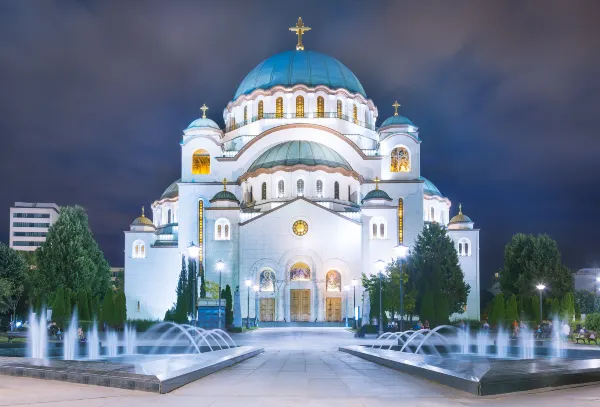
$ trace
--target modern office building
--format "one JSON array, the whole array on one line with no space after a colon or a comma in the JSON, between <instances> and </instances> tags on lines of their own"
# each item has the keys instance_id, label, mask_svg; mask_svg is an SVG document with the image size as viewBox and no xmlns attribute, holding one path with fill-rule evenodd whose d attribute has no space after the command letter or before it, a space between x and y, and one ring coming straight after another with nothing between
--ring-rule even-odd
<instances>
[{"instance_id":1,"label":"modern office building","mask_svg":"<svg viewBox=\"0 0 600 407\"><path fill-rule=\"evenodd\" d=\"M10 208L10 234L9 243L10 247L16 250L29 251L34 251L45 241L49 228L59 218L59 206L53 203L30 203L16 202L14 206Z\"/></svg>"},{"instance_id":2,"label":"modern office building","mask_svg":"<svg viewBox=\"0 0 600 407\"><path fill-rule=\"evenodd\" d=\"M600 268L583 268L573 273L575 290L586 290L592 292L599 292L600 288Z\"/></svg>"}]
</instances>

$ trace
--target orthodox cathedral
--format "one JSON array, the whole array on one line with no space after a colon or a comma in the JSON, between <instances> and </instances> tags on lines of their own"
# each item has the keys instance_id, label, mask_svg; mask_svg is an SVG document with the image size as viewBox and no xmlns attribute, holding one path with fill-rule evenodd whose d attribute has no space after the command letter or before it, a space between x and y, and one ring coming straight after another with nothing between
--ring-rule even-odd
<instances>
[{"instance_id":1,"label":"orthodox cathedral","mask_svg":"<svg viewBox=\"0 0 600 407\"><path fill-rule=\"evenodd\" d=\"M442 223L455 243L465 280L471 287L464 313L454 317L480 319L479 232L470 218L461 212L450 219L451 203L432 182L421 175L419 129L411 120L398 114L399 103L394 102L395 114L377 125L378 110L353 72L335 58L303 47L303 34L311 29L299 21L293 30L298 38L296 48L267 58L248 73L223 111L225 129L206 116L207 106L202 106L202 116L185 128L181 137L181 178L174 181L152 205L152 220L143 214L134 220L125 234L125 287L128 316L135 319L161 319L176 300L175 291L183 257L194 251L207 281L227 283L244 298L237 310L236 319L249 315L263 321L338 321L354 316L352 294L356 290L357 306L363 292L360 282L362 273L374 273L377 260L392 261L401 246L411 248L424 226L431 222ZM246 302L247 289L252 299Z\"/></svg>"}]
</instances>

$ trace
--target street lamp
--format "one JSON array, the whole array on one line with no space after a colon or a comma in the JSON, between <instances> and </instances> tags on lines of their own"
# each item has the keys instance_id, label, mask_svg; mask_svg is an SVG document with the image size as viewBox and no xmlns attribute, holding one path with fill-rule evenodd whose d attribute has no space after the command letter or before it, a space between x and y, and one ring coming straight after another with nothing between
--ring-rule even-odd
<instances>
[{"instance_id":1,"label":"street lamp","mask_svg":"<svg viewBox=\"0 0 600 407\"><path fill-rule=\"evenodd\" d=\"M248 291L247 298L247 319L246 328L249 329L250 327L250 310L249 306L250 302L250 292L252 285L252 281L251 279L247 279L244 281Z\"/></svg>"},{"instance_id":2,"label":"street lamp","mask_svg":"<svg viewBox=\"0 0 600 407\"><path fill-rule=\"evenodd\" d=\"M193 265L193 270L191 270L192 279L191 283L193 288L192 293L192 325L196 327L197 307L197 282L196 263L196 259L198 259L200 252L200 247L191 242L190 246L187 248L189 256L191 260L190 264Z\"/></svg>"},{"instance_id":3,"label":"street lamp","mask_svg":"<svg viewBox=\"0 0 600 407\"><path fill-rule=\"evenodd\" d=\"M404 295L403 286L403 266L405 258L409 255L409 248L402 244L400 244L396 246L395 245L394 250L395 254L398 260L400 273L400 313L399 328L400 332L404 332L403 326L404 310L403 299Z\"/></svg>"},{"instance_id":4,"label":"street lamp","mask_svg":"<svg viewBox=\"0 0 600 407\"><path fill-rule=\"evenodd\" d=\"M540 324L543 319L542 314L542 293L546 286L542 284L539 284L535 287L539 290L540 304Z\"/></svg>"},{"instance_id":5,"label":"street lamp","mask_svg":"<svg viewBox=\"0 0 600 407\"><path fill-rule=\"evenodd\" d=\"M384 331L383 330L383 321L382 298L382 272L385 268L386 264L383 260L377 260L374 265L376 270L379 274L379 332L379 336L383 335Z\"/></svg>"},{"instance_id":6,"label":"street lamp","mask_svg":"<svg viewBox=\"0 0 600 407\"><path fill-rule=\"evenodd\" d=\"M216 268L219 273L219 278L218 299L218 327L220 330L221 326L221 294L222 276L222 272L224 268L225 264L222 260L218 260L216 264Z\"/></svg>"},{"instance_id":7,"label":"street lamp","mask_svg":"<svg viewBox=\"0 0 600 407\"><path fill-rule=\"evenodd\" d=\"M348 325L348 314L347 310L348 306L348 295L349 287L348 285L344 285L343 289L345 297L345 326L347 329Z\"/></svg>"},{"instance_id":8,"label":"street lamp","mask_svg":"<svg viewBox=\"0 0 600 407\"><path fill-rule=\"evenodd\" d=\"M258 327L259 314L258 313L258 293L260 288L258 284L257 286L256 283L253 287L253 290L255 294L255 326Z\"/></svg>"},{"instance_id":9,"label":"street lamp","mask_svg":"<svg viewBox=\"0 0 600 407\"><path fill-rule=\"evenodd\" d=\"M357 288L359 282L357 278L353 278L352 280L353 292L353 298L354 296L353 303L353 318L354 322L353 324L355 329L358 329L357 324L356 306L356 286Z\"/></svg>"}]
</instances>

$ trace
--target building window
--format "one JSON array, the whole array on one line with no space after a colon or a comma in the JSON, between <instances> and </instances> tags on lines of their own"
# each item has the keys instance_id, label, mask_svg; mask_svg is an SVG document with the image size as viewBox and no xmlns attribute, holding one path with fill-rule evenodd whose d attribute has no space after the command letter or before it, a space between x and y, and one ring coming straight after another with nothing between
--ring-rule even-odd
<instances>
[{"instance_id":1,"label":"building window","mask_svg":"<svg viewBox=\"0 0 600 407\"><path fill-rule=\"evenodd\" d=\"M250 186L249 191L249 201L250 203L254 201L253 196L253 188L254 187Z\"/></svg>"},{"instance_id":2,"label":"building window","mask_svg":"<svg viewBox=\"0 0 600 407\"><path fill-rule=\"evenodd\" d=\"M317 197L323 197L323 184L322 180L317 180L316 185L316 189Z\"/></svg>"},{"instance_id":3,"label":"building window","mask_svg":"<svg viewBox=\"0 0 600 407\"><path fill-rule=\"evenodd\" d=\"M339 182L335 181L334 186L334 199L341 199L339 198L340 194L339 187Z\"/></svg>"},{"instance_id":4,"label":"building window","mask_svg":"<svg viewBox=\"0 0 600 407\"><path fill-rule=\"evenodd\" d=\"M341 100L337 100L337 118L342 118L343 112L342 102Z\"/></svg>"},{"instance_id":5,"label":"building window","mask_svg":"<svg viewBox=\"0 0 600 407\"><path fill-rule=\"evenodd\" d=\"M33 227L42 228L49 228L51 224L47 223L38 223L18 222L13 222L13 227L30 227L35 228Z\"/></svg>"},{"instance_id":6,"label":"building window","mask_svg":"<svg viewBox=\"0 0 600 407\"><path fill-rule=\"evenodd\" d=\"M403 200L401 197L398 202L398 242L399 244L403 244Z\"/></svg>"},{"instance_id":7,"label":"building window","mask_svg":"<svg viewBox=\"0 0 600 407\"><path fill-rule=\"evenodd\" d=\"M138 313L139 312L141 311L141 306L140 301L137 301L136 308Z\"/></svg>"},{"instance_id":8,"label":"building window","mask_svg":"<svg viewBox=\"0 0 600 407\"><path fill-rule=\"evenodd\" d=\"M274 292L275 290L275 273L271 270L263 270L260 275L259 281L260 283L260 291L263 292Z\"/></svg>"},{"instance_id":9,"label":"building window","mask_svg":"<svg viewBox=\"0 0 600 407\"><path fill-rule=\"evenodd\" d=\"M262 100L258 102L258 118L259 120L264 118L264 104Z\"/></svg>"},{"instance_id":10,"label":"building window","mask_svg":"<svg viewBox=\"0 0 600 407\"><path fill-rule=\"evenodd\" d=\"M303 118L305 117L304 110L304 100L303 96L297 96L296 99L296 117L299 118Z\"/></svg>"},{"instance_id":11,"label":"building window","mask_svg":"<svg viewBox=\"0 0 600 407\"><path fill-rule=\"evenodd\" d=\"M244 123L246 123L248 119L247 112L247 106L245 106L244 109L243 118L244 116Z\"/></svg>"},{"instance_id":12,"label":"building window","mask_svg":"<svg viewBox=\"0 0 600 407\"><path fill-rule=\"evenodd\" d=\"M380 226L380 236L382 239L385 235L385 227L383 223L381 223Z\"/></svg>"},{"instance_id":13,"label":"building window","mask_svg":"<svg viewBox=\"0 0 600 407\"><path fill-rule=\"evenodd\" d=\"M276 100L276 118L283 118L284 111L283 106L283 99L282 97L278 97Z\"/></svg>"},{"instance_id":14,"label":"building window","mask_svg":"<svg viewBox=\"0 0 600 407\"><path fill-rule=\"evenodd\" d=\"M351 188L349 184L348 187L348 201L351 201Z\"/></svg>"},{"instance_id":15,"label":"building window","mask_svg":"<svg viewBox=\"0 0 600 407\"><path fill-rule=\"evenodd\" d=\"M368 112L369 113L367 109L366 109L364 113L364 123L368 125L369 123L369 116Z\"/></svg>"},{"instance_id":16,"label":"building window","mask_svg":"<svg viewBox=\"0 0 600 407\"><path fill-rule=\"evenodd\" d=\"M193 152L192 163L192 174L197 175L201 175L210 174L210 156L208 152L204 149L200 149Z\"/></svg>"},{"instance_id":17,"label":"building window","mask_svg":"<svg viewBox=\"0 0 600 407\"><path fill-rule=\"evenodd\" d=\"M13 236L22 237L26 236L33 237L45 237L47 236L47 232L13 232Z\"/></svg>"},{"instance_id":18,"label":"building window","mask_svg":"<svg viewBox=\"0 0 600 407\"><path fill-rule=\"evenodd\" d=\"M383 217L375 216L370 220L371 228L371 239L387 239L387 225L386 221Z\"/></svg>"},{"instance_id":19,"label":"building window","mask_svg":"<svg viewBox=\"0 0 600 407\"><path fill-rule=\"evenodd\" d=\"M235 130L236 128L236 121L234 116L232 114L231 119L231 129Z\"/></svg>"},{"instance_id":20,"label":"building window","mask_svg":"<svg viewBox=\"0 0 600 407\"><path fill-rule=\"evenodd\" d=\"M278 197L283 199L285 191L284 185L284 181L283 180L279 180L278 183Z\"/></svg>"},{"instance_id":21,"label":"building window","mask_svg":"<svg viewBox=\"0 0 600 407\"><path fill-rule=\"evenodd\" d=\"M354 104L353 107L353 121L356 125L358 122L358 109L356 104Z\"/></svg>"},{"instance_id":22,"label":"building window","mask_svg":"<svg viewBox=\"0 0 600 407\"><path fill-rule=\"evenodd\" d=\"M13 241L13 246L30 246L38 247L42 245L44 243L40 241Z\"/></svg>"},{"instance_id":23,"label":"building window","mask_svg":"<svg viewBox=\"0 0 600 407\"><path fill-rule=\"evenodd\" d=\"M303 196L304 194L304 181L301 179L300 178L297 182L297 195L299 196Z\"/></svg>"},{"instance_id":24,"label":"building window","mask_svg":"<svg viewBox=\"0 0 600 407\"><path fill-rule=\"evenodd\" d=\"M267 183L265 182L263 182L261 188L261 198L262 200L266 200L267 198Z\"/></svg>"},{"instance_id":25,"label":"building window","mask_svg":"<svg viewBox=\"0 0 600 407\"><path fill-rule=\"evenodd\" d=\"M167 214L167 224L173 223L172 222L172 213L171 209L168 209Z\"/></svg>"},{"instance_id":26,"label":"building window","mask_svg":"<svg viewBox=\"0 0 600 407\"><path fill-rule=\"evenodd\" d=\"M215 240L230 240L230 222L228 219L224 218L218 218L215 224Z\"/></svg>"},{"instance_id":27,"label":"building window","mask_svg":"<svg viewBox=\"0 0 600 407\"><path fill-rule=\"evenodd\" d=\"M378 224L374 223L372 225L372 238L377 238L377 225Z\"/></svg>"},{"instance_id":28,"label":"building window","mask_svg":"<svg viewBox=\"0 0 600 407\"><path fill-rule=\"evenodd\" d=\"M341 290L341 276L339 272L335 270L331 270L327 272L326 277L326 291L329 292L340 292Z\"/></svg>"},{"instance_id":29,"label":"building window","mask_svg":"<svg viewBox=\"0 0 600 407\"><path fill-rule=\"evenodd\" d=\"M318 96L317 99L317 118L324 118L324 99L322 96Z\"/></svg>"},{"instance_id":30,"label":"building window","mask_svg":"<svg viewBox=\"0 0 600 407\"><path fill-rule=\"evenodd\" d=\"M430 220L431 222L435 222L435 212L434 207L431 207L430 210Z\"/></svg>"},{"instance_id":31,"label":"building window","mask_svg":"<svg viewBox=\"0 0 600 407\"><path fill-rule=\"evenodd\" d=\"M409 153L407 149L403 147L397 147L392 150L391 155L391 160L390 171L394 173L401 172L410 172L410 162Z\"/></svg>"},{"instance_id":32,"label":"building window","mask_svg":"<svg viewBox=\"0 0 600 407\"><path fill-rule=\"evenodd\" d=\"M49 218L50 216L49 214L39 213L13 213L13 218Z\"/></svg>"},{"instance_id":33,"label":"building window","mask_svg":"<svg viewBox=\"0 0 600 407\"><path fill-rule=\"evenodd\" d=\"M471 256L471 243L469 239L467 238L461 238L458 243L458 255L461 256Z\"/></svg>"},{"instance_id":34,"label":"building window","mask_svg":"<svg viewBox=\"0 0 600 407\"><path fill-rule=\"evenodd\" d=\"M141 240L137 240L133 242L132 251L132 258L145 258L145 245L143 241Z\"/></svg>"}]
</instances>

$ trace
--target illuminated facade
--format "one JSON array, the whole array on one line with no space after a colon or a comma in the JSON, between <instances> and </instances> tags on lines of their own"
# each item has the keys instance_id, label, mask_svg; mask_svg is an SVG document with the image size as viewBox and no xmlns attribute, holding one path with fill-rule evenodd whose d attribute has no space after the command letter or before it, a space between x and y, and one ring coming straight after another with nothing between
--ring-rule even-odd
<instances>
[{"instance_id":1,"label":"illuminated facade","mask_svg":"<svg viewBox=\"0 0 600 407\"><path fill-rule=\"evenodd\" d=\"M428 180L421 176L419 128L397 111L377 127L378 110L354 74L337 59L299 47L267 58L249 73L223 111L224 130L206 116L207 106L202 107L202 117L192 122L183 132L181 140L181 176L152 205L152 222L138 218L125 233L125 289L131 318L161 318L173 302L182 259L191 243L200 247L200 257L207 281L219 281L215 265L218 260L224 261L223 282L246 297L247 278L260 288L257 301L250 301L250 316L265 321L336 321L354 314L342 288L365 273L373 273L376 260L390 260L398 243L411 247L426 223L436 222L446 225L459 253L459 260L471 289L465 317L479 319L479 250L478 233L469 217L450 219L450 201ZM299 23L294 29L300 39L307 28ZM241 301L241 317L248 314L247 301ZM357 298L363 297L359 286Z\"/></svg>"}]
</instances>

